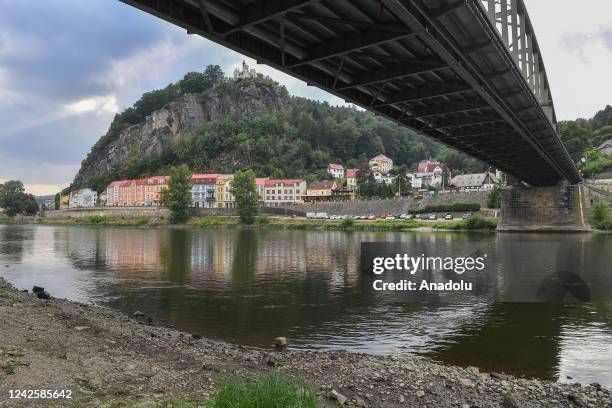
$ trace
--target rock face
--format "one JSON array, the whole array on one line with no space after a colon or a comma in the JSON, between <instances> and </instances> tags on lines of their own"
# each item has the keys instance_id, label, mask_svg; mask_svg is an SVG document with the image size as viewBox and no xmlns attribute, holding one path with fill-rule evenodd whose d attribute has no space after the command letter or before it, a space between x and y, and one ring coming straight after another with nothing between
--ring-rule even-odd
<instances>
[{"instance_id":1,"label":"rock face","mask_svg":"<svg viewBox=\"0 0 612 408\"><path fill-rule=\"evenodd\" d=\"M75 178L77 184L96 176L104 175L118 168L125 162L132 158L145 159L153 154L160 154L162 149L184 135L194 133L201 129L206 122L230 116L248 119L257 117L266 113L278 111L288 103L288 96L279 94L274 86L256 82L234 82L229 86L219 86L205 92L196 94L185 94L148 116L143 123L134 125L122 131L117 139L101 149L84 161L81 168Z\"/></svg>"}]
</instances>

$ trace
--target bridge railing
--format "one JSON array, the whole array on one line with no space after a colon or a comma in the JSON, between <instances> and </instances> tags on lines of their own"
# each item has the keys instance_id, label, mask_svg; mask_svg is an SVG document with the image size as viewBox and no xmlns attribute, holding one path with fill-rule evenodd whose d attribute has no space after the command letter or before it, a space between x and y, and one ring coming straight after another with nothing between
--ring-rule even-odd
<instances>
[{"instance_id":1,"label":"bridge railing","mask_svg":"<svg viewBox=\"0 0 612 408\"><path fill-rule=\"evenodd\" d=\"M530 19L523 0L478 0L483 12L488 16L489 20L496 29L500 39L512 55L513 60L525 79L534 95L552 124L556 124L556 116L544 63Z\"/></svg>"}]
</instances>

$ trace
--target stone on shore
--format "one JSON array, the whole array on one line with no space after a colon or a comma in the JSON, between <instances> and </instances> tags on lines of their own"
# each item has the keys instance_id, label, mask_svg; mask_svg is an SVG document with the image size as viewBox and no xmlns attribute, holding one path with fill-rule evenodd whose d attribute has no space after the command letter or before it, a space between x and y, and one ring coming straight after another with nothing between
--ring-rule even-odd
<instances>
[{"instance_id":1,"label":"stone on shore","mask_svg":"<svg viewBox=\"0 0 612 408\"><path fill-rule=\"evenodd\" d=\"M274 345L279 348L283 348L287 346L287 338L285 337L278 337L274 339Z\"/></svg>"},{"instance_id":2,"label":"stone on shore","mask_svg":"<svg viewBox=\"0 0 612 408\"><path fill-rule=\"evenodd\" d=\"M337 401L339 405L343 405L346 403L347 399L348 398L338 392L334 389L332 389L328 394L328 398Z\"/></svg>"}]
</instances>

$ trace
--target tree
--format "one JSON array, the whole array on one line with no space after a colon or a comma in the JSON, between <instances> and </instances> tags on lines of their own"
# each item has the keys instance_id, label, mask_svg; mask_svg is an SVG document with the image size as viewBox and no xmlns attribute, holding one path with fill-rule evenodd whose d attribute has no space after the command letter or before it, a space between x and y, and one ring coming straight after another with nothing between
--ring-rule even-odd
<instances>
[{"instance_id":1,"label":"tree","mask_svg":"<svg viewBox=\"0 0 612 408\"><path fill-rule=\"evenodd\" d=\"M191 173L187 165L183 164L176 167L171 167L170 172L170 179L167 189L163 189L161 193L161 201L163 205L170 209L171 213L170 221L173 223L183 223L189 218L191 203L192 205L191 188L192 188Z\"/></svg>"},{"instance_id":2,"label":"tree","mask_svg":"<svg viewBox=\"0 0 612 408\"><path fill-rule=\"evenodd\" d=\"M496 184L489 193L487 197L487 207L493 209L497 209L501 207L501 188L499 188Z\"/></svg>"},{"instance_id":3,"label":"tree","mask_svg":"<svg viewBox=\"0 0 612 408\"><path fill-rule=\"evenodd\" d=\"M591 145L591 136L587 121L581 120L576 121L564 121L559 123L561 139L574 162L579 161L583 156L585 149Z\"/></svg>"},{"instance_id":4,"label":"tree","mask_svg":"<svg viewBox=\"0 0 612 408\"><path fill-rule=\"evenodd\" d=\"M240 220L243 224L252 224L254 223L259 210L259 198L256 187L255 174L252 170L247 170L243 171L237 170L231 183L231 192L234 196Z\"/></svg>"},{"instance_id":5,"label":"tree","mask_svg":"<svg viewBox=\"0 0 612 408\"><path fill-rule=\"evenodd\" d=\"M59 210L60 208L60 202L61 198L60 193L57 193L54 198L54 204L55 210Z\"/></svg>"},{"instance_id":6,"label":"tree","mask_svg":"<svg viewBox=\"0 0 612 408\"><path fill-rule=\"evenodd\" d=\"M33 195L25 193L25 189L22 182L17 180L10 180L0 185L0 207L4 209L5 213L9 216L13 216L17 214L29 215L33 215L37 213L39 209L38 203Z\"/></svg>"}]
</instances>

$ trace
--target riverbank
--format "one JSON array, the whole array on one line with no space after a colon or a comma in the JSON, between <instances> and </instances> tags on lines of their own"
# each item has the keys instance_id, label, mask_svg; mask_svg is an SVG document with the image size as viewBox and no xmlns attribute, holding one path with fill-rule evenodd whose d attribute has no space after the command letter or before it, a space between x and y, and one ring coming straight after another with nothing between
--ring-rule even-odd
<instances>
[{"instance_id":1,"label":"riverbank","mask_svg":"<svg viewBox=\"0 0 612 408\"><path fill-rule=\"evenodd\" d=\"M379 407L578 407L603 407L612 405L612 393L595 386L566 385L545 381L516 378L498 373L480 373L476 367L464 368L437 364L425 359L369 356L363 354L287 351L274 351L272 346L265 350L239 346L168 328L154 326L146 316L129 317L115 311L57 299L41 300L31 294L17 291L0 278L0 360L4 369L0 371L0 405L9 403L9 390L24 389L72 390L73 400L44 401L49 405L71 406L168 406L168 401L174 401L173 406L197 406L216 393L221 382L232 376L248 379L266 372L280 372L292 377L303 378L316 394L321 406L335 406L339 397L348 406ZM39 401L29 401L32 406L43 405Z\"/></svg>"},{"instance_id":2,"label":"riverbank","mask_svg":"<svg viewBox=\"0 0 612 408\"><path fill-rule=\"evenodd\" d=\"M296 230L383 231L434 230L475 231L490 231L495 229L497 225L497 220L478 216L473 220L439 221L433 222L414 220L366 220L356 221L348 219L343 221L323 220L313 220L302 218L260 216L253 225L247 225L241 224L238 217L222 216L198 217L192 217L186 224L172 225L165 219L141 217L112 217L114 218L94 216L83 218L53 218L49 219L37 217L19 218L0 218L0 224L23 224L76 226L151 227L167 226L180 227L215 228L223 227L232 228L263 228Z\"/></svg>"}]
</instances>

